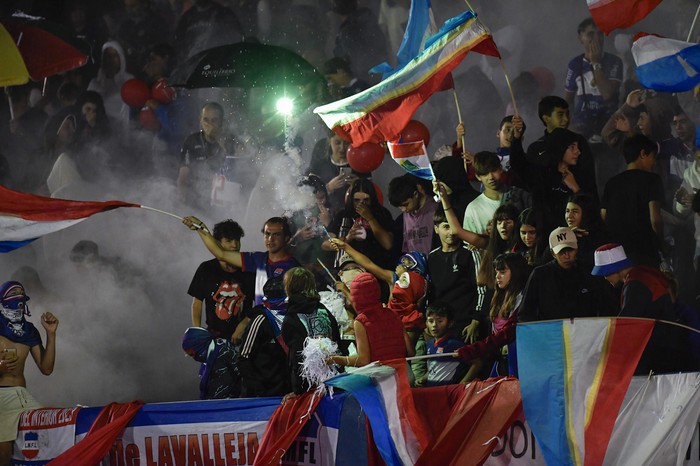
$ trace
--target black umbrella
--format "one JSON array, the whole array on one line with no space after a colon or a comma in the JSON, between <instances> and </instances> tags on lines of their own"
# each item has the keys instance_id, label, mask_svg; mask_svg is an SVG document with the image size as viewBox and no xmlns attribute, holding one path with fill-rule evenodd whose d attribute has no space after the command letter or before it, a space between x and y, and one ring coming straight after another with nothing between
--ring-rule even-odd
<instances>
[{"instance_id":1,"label":"black umbrella","mask_svg":"<svg viewBox=\"0 0 700 466\"><path fill-rule=\"evenodd\" d=\"M171 86L191 88L232 87L250 88L255 87L274 87L286 85L304 85L314 81L322 81L323 77L310 63L296 53L281 47L256 43L241 42L212 48L201 52L191 57L183 64L175 69L168 81Z\"/></svg>"}]
</instances>

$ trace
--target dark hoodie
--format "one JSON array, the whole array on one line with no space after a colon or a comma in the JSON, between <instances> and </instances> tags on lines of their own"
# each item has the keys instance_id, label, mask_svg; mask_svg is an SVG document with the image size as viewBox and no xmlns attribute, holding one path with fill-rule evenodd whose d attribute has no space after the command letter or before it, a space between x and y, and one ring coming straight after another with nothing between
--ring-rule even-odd
<instances>
[{"instance_id":1,"label":"dark hoodie","mask_svg":"<svg viewBox=\"0 0 700 466\"><path fill-rule=\"evenodd\" d=\"M336 319L320 302L318 298L313 298L298 294L289 297L289 305L282 326L282 337L288 348L287 360L291 378L291 387L295 394L301 394L309 388L308 384L300 375L302 359L301 352L307 337L324 337L329 338L337 344L340 344L340 332Z\"/></svg>"}]
</instances>

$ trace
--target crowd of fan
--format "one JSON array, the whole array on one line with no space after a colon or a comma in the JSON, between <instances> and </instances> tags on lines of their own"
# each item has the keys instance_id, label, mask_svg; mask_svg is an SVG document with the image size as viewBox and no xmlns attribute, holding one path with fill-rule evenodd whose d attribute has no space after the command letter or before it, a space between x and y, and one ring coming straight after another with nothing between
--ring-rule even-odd
<instances>
[{"instance_id":1,"label":"crowd of fan","mask_svg":"<svg viewBox=\"0 0 700 466\"><path fill-rule=\"evenodd\" d=\"M349 367L417 354L458 353L462 356L411 364L412 381L418 386L462 382L495 374L517 373L512 356L515 322L614 315L648 317L696 326L700 241L699 208L700 168L695 126L675 95L653 93L623 74L622 60L603 50L603 35L589 18L577 27L583 53L570 60L563 97L546 95L532 108L521 108L523 116L536 114L539 121L525 121L518 113L490 123L499 141L496 150L472 153L468 148L472 129L459 122L451 151L433 162L434 183L405 174L379 187L370 174L355 172L347 161L348 142L331 133L312 143L297 187L313 200L302 209L274 211L262 230L265 252L240 252L243 229L232 219L217 224L211 233L196 217L186 217L185 224L197 231L215 258L200 265L187 292L193 297L192 324L183 341L184 350L204 364L202 397L263 396L300 392L307 387L299 375L300 352L306 337L328 336L338 344L340 353L328 362ZM175 65L211 46L251 39L260 27L275 30L261 18L255 2L239 2L236 12L212 0L198 0L180 15L173 14L173 2L155 7L145 0L124 0L123 18L88 17L85 3L71 1L67 24L102 51L93 64L50 80L44 93L34 85L7 87L9 124L2 126L1 184L29 192L69 198L86 186L99 186L107 179L164 177L177 186L181 201L200 213L212 199L212 179L221 175L224 182L243 184L237 172L250 143L227 132L225 108L214 101L198 107L199 130L187 136L195 100L182 97L167 105L150 98L145 104L159 122L149 131L139 117L143 109L128 109L121 100L121 86L134 76L151 84L168 76ZM334 0L332 10L342 19L335 38L335 57L324 62L323 71L330 84L316 104L351 95L370 85L361 78L388 55L375 45L382 31L355 1ZM695 340L660 330L638 370L680 370L695 366ZM328 31L307 32L304 23L324 14L318 6L289 6L306 57L313 56L313 41L329 39ZM531 133L542 123L545 132L525 148L526 122ZM396 219L383 204L383 193L400 213Z\"/></svg>"}]
</instances>

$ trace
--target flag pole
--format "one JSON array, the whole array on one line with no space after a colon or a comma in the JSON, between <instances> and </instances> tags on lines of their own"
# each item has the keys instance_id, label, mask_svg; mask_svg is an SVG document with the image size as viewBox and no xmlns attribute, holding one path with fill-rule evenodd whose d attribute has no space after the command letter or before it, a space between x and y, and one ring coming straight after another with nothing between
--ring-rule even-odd
<instances>
[{"instance_id":1,"label":"flag pole","mask_svg":"<svg viewBox=\"0 0 700 466\"><path fill-rule=\"evenodd\" d=\"M456 106L458 117L459 123L463 123L460 106L459 103L456 88L453 87L453 94ZM461 138L463 155L465 152L466 154L465 137L466 136L462 136Z\"/></svg>"},{"instance_id":2,"label":"flag pole","mask_svg":"<svg viewBox=\"0 0 700 466\"><path fill-rule=\"evenodd\" d=\"M519 115L519 113L517 107L516 102L512 88L508 74L505 67L504 61L500 58L499 59L500 63L503 70L506 82L511 98L513 106L514 114L515 115Z\"/></svg>"},{"instance_id":3,"label":"flag pole","mask_svg":"<svg viewBox=\"0 0 700 466\"><path fill-rule=\"evenodd\" d=\"M150 207L144 205L140 205L140 208L164 214L178 219L182 221L183 217L174 214L158 209Z\"/></svg>"},{"instance_id":4,"label":"flag pole","mask_svg":"<svg viewBox=\"0 0 700 466\"><path fill-rule=\"evenodd\" d=\"M700 4L699 4L697 9L692 23L688 34L686 42L690 42L693 30L694 30L698 17L700 13Z\"/></svg>"},{"instance_id":5,"label":"flag pole","mask_svg":"<svg viewBox=\"0 0 700 466\"><path fill-rule=\"evenodd\" d=\"M330 277L333 282L334 283L338 282L330 271L321 260L322 259L318 258L317 259L318 262L325 271Z\"/></svg>"},{"instance_id":6,"label":"flag pole","mask_svg":"<svg viewBox=\"0 0 700 466\"><path fill-rule=\"evenodd\" d=\"M415 361L419 360L436 358L443 357L457 357L458 355L457 351L452 353L447 353L431 354L409 357L405 358L407 362L408 361Z\"/></svg>"}]
</instances>

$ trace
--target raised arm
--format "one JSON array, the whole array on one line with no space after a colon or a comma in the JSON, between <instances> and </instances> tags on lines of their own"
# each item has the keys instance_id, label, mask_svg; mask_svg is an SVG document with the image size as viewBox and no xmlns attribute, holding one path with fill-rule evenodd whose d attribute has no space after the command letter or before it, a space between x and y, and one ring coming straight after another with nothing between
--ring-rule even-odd
<instances>
[{"instance_id":1,"label":"raised arm","mask_svg":"<svg viewBox=\"0 0 700 466\"><path fill-rule=\"evenodd\" d=\"M56 332L59 321L51 312L44 312L41 317L41 323L46 332L46 348L41 343L31 347L31 354L41 373L45 375L50 375L53 371L55 362L56 350L55 342Z\"/></svg>"},{"instance_id":2,"label":"raised arm","mask_svg":"<svg viewBox=\"0 0 700 466\"><path fill-rule=\"evenodd\" d=\"M434 181L434 190L439 193L445 214L450 227L457 237L480 249L485 249L488 243L488 238L485 237L463 228L460 223L449 200L448 189L446 185L439 181Z\"/></svg>"},{"instance_id":3,"label":"raised arm","mask_svg":"<svg viewBox=\"0 0 700 466\"><path fill-rule=\"evenodd\" d=\"M365 255L354 249L350 244L338 239L333 239L332 242L337 248L344 249L346 253L352 257L354 261L368 272L371 273L380 280L387 282L391 287L393 284L393 271L382 268Z\"/></svg>"},{"instance_id":4,"label":"raised arm","mask_svg":"<svg viewBox=\"0 0 700 466\"><path fill-rule=\"evenodd\" d=\"M183 217L183 223L193 231L197 231L204 244L207 248L218 260L222 260L235 267L239 268L243 268L242 260L240 252L228 251L223 249L218 241L213 237L204 223L195 217L191 216Z\"/></svg>"}]
</instances>

